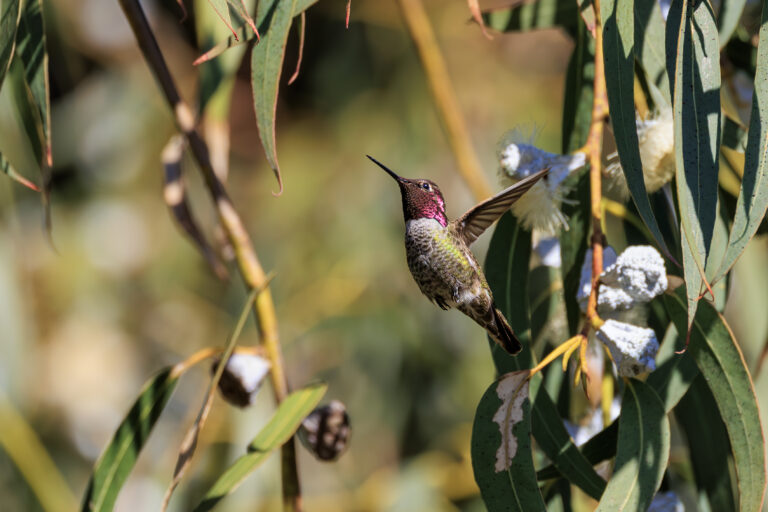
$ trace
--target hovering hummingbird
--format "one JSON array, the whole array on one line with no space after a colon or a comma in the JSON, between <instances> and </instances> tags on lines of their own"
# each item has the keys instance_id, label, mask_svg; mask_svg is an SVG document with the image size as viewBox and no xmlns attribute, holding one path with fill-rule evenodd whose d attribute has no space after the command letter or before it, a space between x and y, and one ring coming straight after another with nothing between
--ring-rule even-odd
<instances>
[{"instance_id":1,"label":"hovering hummingbird","mask_svg":"<svg viewBox=\"0 0 768 512\"><path fill-rule=\"evenodd\" d=\"M490 288L480 267L469 247L485 230L507 211L518 199L547 173L546 169L522 180L472 208L456 220L448 221L445 211L445 201L436 183L425 179L407 179L400 176L373 158L367 157L396 180L400 188L406 229L405 240L408 266L422 293L444 310L456 308L471 318L486 330L492 339L511 355L518 354L523 347L500 310L495 305Z\"/></svg>"}]
</instances>

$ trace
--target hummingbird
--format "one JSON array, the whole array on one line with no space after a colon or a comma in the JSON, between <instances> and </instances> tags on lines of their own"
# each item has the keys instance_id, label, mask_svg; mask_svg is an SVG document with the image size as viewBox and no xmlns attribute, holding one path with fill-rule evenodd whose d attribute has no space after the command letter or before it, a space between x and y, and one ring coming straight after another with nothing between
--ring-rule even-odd
<instances>
[{"instance_id":1,"label":"hummingbird","mask_svg":"<svg viewBox=\"0 0 768 512\"><path fill-rule=\"evenodd\" d=\"M405 242L408 266L413 277L423 294L443 310L455 308L471 318L486 330L490 337L511 355L520 353L522 346L503 314L496 306L489 286L479 264L470 249L470 245L492 224L499 218L528 190L547 174L549 169L545 169L518 182L488 199L478 204L457 219L449 221L446 215L444 198L437 184L428 179L408 179L400 176L369 155L368 158L395 179L400 188L405 224Z\"/></svg>"}]
</instances>

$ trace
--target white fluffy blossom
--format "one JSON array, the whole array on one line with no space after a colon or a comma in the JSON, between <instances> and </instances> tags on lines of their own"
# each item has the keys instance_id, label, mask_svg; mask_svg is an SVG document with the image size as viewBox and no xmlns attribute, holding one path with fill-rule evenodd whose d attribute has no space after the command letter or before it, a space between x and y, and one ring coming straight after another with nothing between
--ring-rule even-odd
<instances>
[{"instance_id":1,"label":"white fluffy blossom","mask_svg":"<svg viewBox=\"0 0 768 512\"><path fill-rule=\"evenodd\" d=\"M561 210L564 194L562 183L572 171L585 165L585 156L582 152L569 155L560 155L549 153L530 144L513 142L503 143L499 151L500 173L503 181L508 186L546 168L550 169L548 175L535 185L513 205L512 210L526 228L540 230L546 234L553 235L562 227L567 227L567 220Z\"/></svg>"},{"instance_id":2,"label":"white fluffy blossom","mask_svg":"<svg viewBox=\"0 0 768 512\"><path fill-rule=\"evenodd\" d=\"M644 120L637 119L636 123L639 146L640 157L646 189L650 193L655 192L671 180L675 173L674 133L673 114L670 108L666 107L654 115ZM606 168L605 172L610 181L611 188L615 189L624 199L629 196L626 179L616 152L608 156L609 162Z\"/></svg>"},{"instance_id":3,"label":"white fluffy blossom","mask_svg":"<svg viewBox=\"0 0 768 512\"><path fill-rule=\"evenodd\" d=\"M598 315L607 322L597 331L597 336L609 349L621 376L635 376L641 373L655 369L655 358L659 345L653 330L646 328L647 315L646 308L647 303L667 289L668 284L664 262L660 254L652 246L630 246L618 257L612 248L606 247L603 252L603 271L600 276L600 287L598 295ZM581 271L581 279L577 296L582 312L586 310L591 288L591 273L592 251L588 250Z\"/></svg>"},{"instance_id":4,"label":"white fluffy blossom","mask_svg":"<svg viewBox=\"0 0 768 512\"><path fill-rule=\"evenodd\" d=\"M655 370L655 356L659 349L659 344L653 329L641 327L609 318L597 331L597 338L608 347L615 362L620 376L633 377L643 373Z\"/></svg>"}]
</instances>

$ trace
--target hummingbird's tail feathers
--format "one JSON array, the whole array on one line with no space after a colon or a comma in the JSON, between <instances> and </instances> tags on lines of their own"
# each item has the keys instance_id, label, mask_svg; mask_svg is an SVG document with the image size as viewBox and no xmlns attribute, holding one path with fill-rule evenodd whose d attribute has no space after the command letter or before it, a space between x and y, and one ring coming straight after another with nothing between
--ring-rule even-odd
<instances>
[{"instance_id":1,"label":"hummingbird's tail feathers","mask_svg":"<svg viewBox=\"0 0 768 512\"><path fill-rule=\"evenodd\" d=\"M522 349L522 345L520 341L516 336L506 319L499 309L492 305L493 321L488 324L486 328L488 333L493 340L497 343L507 352L511 355L517 355Z\"/></svg>"}]
</instances>

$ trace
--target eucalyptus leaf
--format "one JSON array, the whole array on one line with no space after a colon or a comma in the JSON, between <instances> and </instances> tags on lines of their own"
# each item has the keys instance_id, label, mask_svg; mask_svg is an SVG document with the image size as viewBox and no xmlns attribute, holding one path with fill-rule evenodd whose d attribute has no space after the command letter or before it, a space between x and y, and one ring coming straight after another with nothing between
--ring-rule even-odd
<instances>
[{"instance_id":1,"label":"eucalyptus leaf","mask_svg":"<svg viewBox=\"0 0 768 512\"><path fill-rule=\"evenodd\" d=\"M96 463L83 499L82 511L97 512L105 512L112 511L119 493L135 464L142 449L173 391L179 377L171 367L165 369L146 383L136 401L116 431L112 439Z\"/></svg>"},{"instance_id":2,"label":"eucalyptus leaf","mask_svg":"<svg viewBox=\"0 0 768 512\"><path fill-rule=\"evenodd\" d=\"M491 512L528 512L545 511L546 507L537 485L531 450L531 409L528 394L528 370L505 374L492 383L481 399L474 420L471 445L473 471L487 509Z\"/></svg>"},{"instance_id":3,"label":"eucalyptus leaf","mask_svg":"<svg viewBox=\"0 0 768 512\"><path fill-rule=\"evenodd\" d=\"M622 411L618 421L618 445L613 475L608 484L596 510L600 512L611 512L647 510L660 484L666 468L669 455L670 441L669 422L661 400L651 387L641 381L629 379L626 384L622 405Z\"/></svg>"},{"instance_id":4,"label":"eucalyptus leaf","mask_svg":"<svg viewBox=\"0 0 768 512\"><path fill-rule=\"evenodd\" d=\"M745 511L759 510L762 505L766 484L765 457L765 447L754 387L745 362L735 338L722 317L709 302L702 301L693 323L688 351L693 356L713 395L727 430L733 452L740 492L740 510ZM687 328L686 318L687 310L684 292L679 288L675 292L667 293L664 298L666 307L678 330Z\"/></svg>"},{"instance_id":5,"label":"eucalyptus leaf","mask_svg":"<svg viewBox=\"0 0 768 512\"><path fill-rule=\"evenodd\" d=\"M297 9L297 0L273 0L259 2L256 19L262 39L252 50L251 65L253 98L259 135L268 161L278 181L278 195L282 193L283 185L277 157L275 134L275 122L279 83L282 70L286 44L293 17L300 12Z\"/></svg>"},{"instance_id":6,"label":"eucalyptus leaf","mask_svg":"<svg viewBox=\"0 0 768 512\"><path fill-rule=\"evenodd\" d=\"M721 512L736 511L736 504L732 491L729 463L730 447L727 432L716 406L714 398L703 377L699 376L694 381L686 394L675 409L675 416L687 439L692 468L697 486L707 497L711 510Z\"/></svg>"},{"instance_id":7,"label":"eucalyptus leaf","mask_svg":"<svg viewBox=\"0 0 768 512\"><path fill-rule=\"evenodd\" d=\"M629 190L640 215L662 251L670 255L663 238L649 200L645 185L636 126L636 118L634 102L634 56L635 34L633 0L606 0L601 3L601 17L604 23L603 34L603 43L606 85L612 125L619 157Z\"/></svg>"},{"instance_id":8,"label":"eucalyptus leaf","mask_svg":"<svg viewBox=\"0 0 768 512\"><path fill-rule=\"evenodd\" d=\"M744 172L726 253L715 278L716 279L728 272L757 231L768 207L768 0L763 0L762 5L762 22L760 30L756 73L754 83L754 91L750 123L745 154Z\"/></svg>"},{"instance_id":9,"label":"eucalyptus leaf","mask_svg":"<svg viewBox=\"0 0 768 512\"><path fill-rule=\"evenodd\" d=\"M674 92L674 119L677 195L682 235L683 263L688 301L688 325L693 321L699 300L704 289L704 274L711 245L716 217L721 119L719 49L714 14L708 2L678 2L671 7L680 9L680 24L678 34Z\"/></svg>"},{"instance_id":10,"label":"eucalyptus leaf","mask_svg":"<svg viewBox=\"0 0 768 512\"><path fill-rule=\"evenodd\" d=\"M243 481L275 450L290 440L303 421L317 405L325 394L328 385L322 383L318 383L294 392L283 400L269 421L249 445L246 454L238 458L216 481L206 493L200 503L195 507L194 512L200 512L210 510L216 506L221 500L236 490Z\"/></svg>"},{"instance_id":11,"label":"eucalyptus leaf","mask_svg":"<svg viewBox=\"0 0 768 512\"><path fill-rule=\"evenodd\" d=\"M3 9L0 15L0 88L1 88L15 50L15 43L16 35L21 13L19 0L5 0L2 4Z\"/></svg>"},{"instance_id":12,"label":"eucalyptus leaf","mask_svg":"<svg viewBox=\"0 0 768 512\"><path fill-rule=\"evenodd\" d=\"M530 333L527 293L527 283L531 252L531 233L523 228L509 211L501 217L496 226L490 242L485 264L485 275L494 297L497 306L507 319L523 346L522 352L515 356L510 356L496 343L489 340L496 369L499 374L529 368L531 364Z\"/></svg>"}]
</instances>

